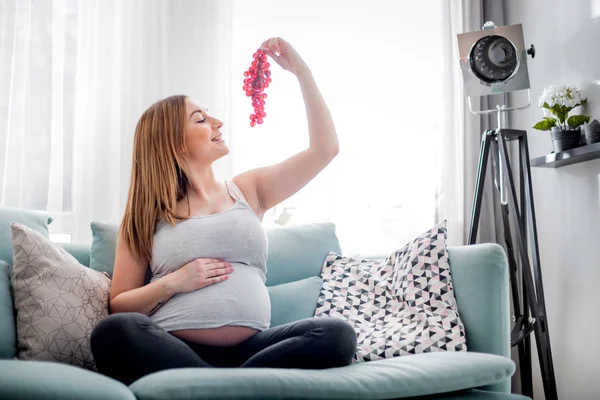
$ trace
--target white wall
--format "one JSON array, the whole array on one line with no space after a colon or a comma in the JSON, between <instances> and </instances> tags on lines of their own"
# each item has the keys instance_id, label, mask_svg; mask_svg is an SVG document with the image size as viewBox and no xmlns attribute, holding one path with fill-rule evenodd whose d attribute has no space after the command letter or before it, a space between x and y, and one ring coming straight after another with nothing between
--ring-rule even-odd
<instances>
[{"instance_id":1,"label":"white wall","mask_svg":"<svg viewBox=\"0 0 600 400\"><path fill-rule=\"evenodd\" d=\"M599 260L600 236L600 159L555 169L533 168L532 174L541 259L550 333L559 398L583 400L600 398L600 380L597 375L600 353L600 308L600 264ZM600 121L600 0L505 0L507 24L523 23L526 44L535 44L538 54L528 62L534 106L511 115L511 127L528 130L530 157L538 157L553 151L548 132L536 131L530 128L543 115L536 102L544 87L553 84L572 83L582 88L589 101L587 113ZM536 354L534 364L534 393L537 399L544 399Z\"/></svg>"}]
</instances>

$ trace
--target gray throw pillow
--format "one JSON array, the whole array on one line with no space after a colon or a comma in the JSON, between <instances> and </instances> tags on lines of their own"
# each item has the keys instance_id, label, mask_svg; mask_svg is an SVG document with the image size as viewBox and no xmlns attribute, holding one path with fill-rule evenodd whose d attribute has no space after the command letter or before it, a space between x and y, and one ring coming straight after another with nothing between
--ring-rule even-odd
<instances>
[{"instance_id":1,"label":"gray throw pillow","mask_svg":"<svg viewBox=\"0 0 600 400\"><path fill-rule=\"evenodd\" d=\"M17 357L21 359L60 362L95 370L95 366L89 343L90 334L97 323L108 315L108 302L111 281L106 274L95 271L82 265L71 255L60 246L52 242L41 234L23 225L12 223L11 228L11 239L14 252L14 259L11 283L14 294L14 306L16 313L18 352Z\"/></svg>"}]
</instances>

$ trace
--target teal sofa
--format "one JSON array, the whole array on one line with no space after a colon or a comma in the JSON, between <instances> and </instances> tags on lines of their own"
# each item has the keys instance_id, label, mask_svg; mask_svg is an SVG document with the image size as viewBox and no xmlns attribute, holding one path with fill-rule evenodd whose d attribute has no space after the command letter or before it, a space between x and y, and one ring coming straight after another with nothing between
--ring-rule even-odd
<instances>
[{"instance_id":1,"label":"teal sofa","mask_svg":"<svg viewBox=\"0 0 600 400\"><path fill-rule=\"evenodd\" d=\"M449 248L450 265L459 311L466 328L468 352L459 353L443 352L413 355L325 370L192 368L167 370L143 377L128 387L98 373L72 366L51 362L17 360L14 317L9 283L10 267L0 273L0 399L85 399L89 400L130 399L148 400L237 399L477 399L485 400L527 399L510 393L510 378L516 369L509 357L509 337L510 325L507 262L502 248L493 244ZM267 282L273 299L279 299L273 306L273 325L287 322L314 311L319 288L307 297L302 282L318 279L322 261L329 251L341 252L333 224L314 224L269 231L269 257ZM23 223L47 235L50 218L34 215L22 215L18 210L0 210L0 257L12 265L8 223L12 221ZM88 245L67 244L61 245L87 267L99 261L111 261L110 246L110 229L95 233L93 248Z\"/></svg>"}]
</instances>

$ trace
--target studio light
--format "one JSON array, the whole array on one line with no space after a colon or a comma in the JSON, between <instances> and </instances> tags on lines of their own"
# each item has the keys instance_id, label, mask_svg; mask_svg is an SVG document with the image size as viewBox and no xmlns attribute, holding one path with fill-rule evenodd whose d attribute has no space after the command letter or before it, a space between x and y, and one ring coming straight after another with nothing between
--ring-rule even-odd
<instances>
[{"instance_id":1,"label":"studio light","mask_svg":"<svg viewBox=\"0 0 600 400\"><path fill-rule=\"evenodd\" d=\"M527 66L527 55L535 56L535 49L533 45L528 49L525 48L522 25L520 24L498 27L491 21L485 24L481 31L468 32L458 35L458 41L460 60L460 66L462 71L465 93L469 97L506 93L530 88L529 76Z\"/></svg>"},{"instance_id":2,"label":"studio light","mask_svg":"<svg viewBox=\"0 0 600 400\"><path fill-rule=\"evenodd\" d=\"M475 244L478 228L488 161L492 158L491 168L502 214L502 225L509 269L514 320L514 328L511 333L511 346L518 346L520 376L523 394L533 397L530 333L534 332L546 400L557 400L557 392L549 334L540 262L527 137L527 131L507 128L504 116L508 112L528 107L531 103L530 86L527 64L528 55L535 57L535 49L532 44L529 50L525 48L522 24L498 27L492 22L486 22L481 31L464 33L457 36L465 94L468 98L469 108L474 114L486 114L497 113L497 130L488 129L482 134L478 168L469 233L468 244ZM527 103L519 105L498 104L494 109L473 109L472 97L503 94L527 89ZM513 169L507 143L511 141L518 141L518 162ZM515 171L518 175L518 182L513 177Z\"/></svg>"}]
</instances>

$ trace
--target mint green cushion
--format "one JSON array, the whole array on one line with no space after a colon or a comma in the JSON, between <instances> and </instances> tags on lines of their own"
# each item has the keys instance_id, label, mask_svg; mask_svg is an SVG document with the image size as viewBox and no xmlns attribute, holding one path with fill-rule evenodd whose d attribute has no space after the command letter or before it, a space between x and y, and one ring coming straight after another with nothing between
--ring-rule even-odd
<instances>
[{"instance_id":1,"label":"mint green cushion","mask_svg":"<svg viewBox=\"0 0 600 400\"><path fill-rule=\"evenodd\" d=\"M0 360L0 398L7 399L34 400L50 400L75 399L98 400L135 400L135 397L126 385L97 373L69 365L52 362L13 360Z\"/></svg>"},{"instance_id":2,"label":"mint green cushion","mask_svg":"<svg viewBox=\"0 0 600 400\"><path fill-rule=\"evenodd\" d=\"M12 268L13 262L13 251L10 236L11 229L10 228L11 223L15 222L26 226L40 233L48 239L48 224L52 223L52 218L50 216L37 212L9 207L0 207L0 260L6 261Z\"/></svg>"},{"instance_id":3,"label":"mint green cushion","mask_svg":"<svg viewBox=\"0 0 600 400\"><path fill-rule=\"evenodd\" d=\"M335 232L335 225L331 223L316 223L268 229L266 230L268 238L267 285L272 286L320 275L324 259L330 251L341 253L340 245ZM95 270L107 273L112 276L115 254L118 225L116 224L94 221L91 225L93 239L91 247L90 267Z\"/></svg>"},{"instance_id":4,"label":"mint green cushion","mask_svg":"<svg viewBox=\"0 0 600 400\"><path fill-rule=\"evenodd\" d=\"M14 311L10 283L10 266L5 262L0 260L0 359L8 359L13 358L16 354L16 332Z\"/></svg>"},{"instance_id":5,"label":"mint green cushion","mask_svg":"<svg viewBox=\"0 0 600 400\"><path fill-rule=\"evenodd\" d=\"M100 222L102 221L94 221L90 224L93 236L90 252L90 268L100 272L106 272L112 277L115 259L116 243L119 224Z\"/></svg>"},{"instance_id":6,"label":"mint green cushion","mask_svg":"<svg viewBox=\"0 0 600 400\"><path fill-rule=\"evenodd\" d=\"M68 243L60 243L61 247L62 247L68 252L81 264L88 267L90 266L90 246L86 244Z\"/></svg>"},{"instance_id":7,"label":"mint green cushion","mask_svg":"<svg viewBox=\"0 0 600 400\"><path fill-rule=\"evenodd\" d=\"M163 399L176 400L209 399L271 399L276 398L305 399L384 399L412 397L467 389L504 381L514 373L515 365L510 359L493 355L465 352L439 352L407 356L356 364L347 367L317 370L257 368L191 368L170 370L154 373L137 380L130 387L139 400Z\"/></svg>"},{"instance_id":8,"label":"mint green cushion","mask_svg":"<svg viewBox=\"0 0 600 400\"><path fill-rule=\"evenodd\" d=\"M271 302L271 327L285 324L314 316L317 302L323 282L320 277L311 277L297 281L268 287L268 290Z\"/></svg>"},{"instance_id":9,"label":"mint green cushion","mask_svg":"<svg viewBox=\"0 0 600 400\"><path fill-rule=\"evenodd\" d=\"M341 255L340 245L335 232L335 225L331 223L316 223L312 224L294 225L279 228L267 229L269 248L267 266L267 285L271 286L295 281L313 276L320 276L324 259L331 250Z\"/></svg>"}]
</instances>

